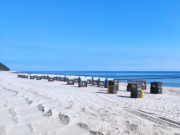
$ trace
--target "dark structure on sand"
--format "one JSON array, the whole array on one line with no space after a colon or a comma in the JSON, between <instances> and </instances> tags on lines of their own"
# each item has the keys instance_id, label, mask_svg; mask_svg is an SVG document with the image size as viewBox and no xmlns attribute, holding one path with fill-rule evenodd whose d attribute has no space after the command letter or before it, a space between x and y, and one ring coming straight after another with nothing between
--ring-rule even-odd
<instances>
[{"instance_id":1,"label":"dark structure on sand","mask_svg":"<svg viewBox=\"0 0 180 135\"><path fill-rule=\"evenodd\" d=\"M10 69L6 66L4 64L0 63L0 71L10 71Z\"/></svg>"}]
</instances>

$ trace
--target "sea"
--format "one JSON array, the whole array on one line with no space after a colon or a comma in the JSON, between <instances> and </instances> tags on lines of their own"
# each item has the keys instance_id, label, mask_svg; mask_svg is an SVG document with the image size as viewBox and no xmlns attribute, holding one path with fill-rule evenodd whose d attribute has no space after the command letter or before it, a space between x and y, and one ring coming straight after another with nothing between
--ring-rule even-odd
<instances>
[{"instance_id":1,"label":"sea","mask_svg":"<svg viewBox=\"0 0 180 135\"><path fill-rule=\"evenodd\" d=\"M119 82L126 82L129 80L146 80L147 84L150 84L151 82L158 81L163 82L163 86L178 87L180 87L180 71L23 71L23 73L27 73L32 74L32 73L39 74L48 74L65 75L69 75L86 76L98 77L109 78L113 78L119 80Z\"/></svg>"}]
</instances>

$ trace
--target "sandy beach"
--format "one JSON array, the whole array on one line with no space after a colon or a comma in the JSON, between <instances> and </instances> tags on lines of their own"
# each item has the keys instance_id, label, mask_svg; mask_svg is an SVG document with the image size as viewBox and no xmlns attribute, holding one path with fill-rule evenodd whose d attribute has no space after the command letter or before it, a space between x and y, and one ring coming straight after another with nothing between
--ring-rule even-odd
<instances>
[{"instance_id":1,"label":"sandy beach","mask_svg":"<svg viewBox=\"0 0 180 135\"><path fill-rule=\"evenodd\" d=\"M34 80L17 78L17 74L9 72L0 72L0 135L180 135L180 88L176 87L163 87L163 94L149 94L149 84L143 99L134 99L130 98L130 92L126 92L127 83L120 83L120 89L117 94L107 94L106 88L101 88L89 85L88 87L82 88L77 87L77 84L70 86L66 85L66 82L61 82L57 81L53 82L49 82L46 80Z\"/></svg>"}]
</instances>

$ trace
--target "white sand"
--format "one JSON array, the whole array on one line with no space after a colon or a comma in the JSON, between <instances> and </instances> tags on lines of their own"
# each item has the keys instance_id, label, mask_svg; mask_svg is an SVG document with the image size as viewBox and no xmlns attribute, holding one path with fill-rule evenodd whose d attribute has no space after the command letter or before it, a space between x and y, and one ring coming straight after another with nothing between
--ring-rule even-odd
<instances>
[{"instance_id":1,"label":"white sand","mask_svg":"<svg viewBox=\"0 0 180 135\"><path fill-rule=\"evenodd\" d=\"M88 86L87 88L80 88L76 86L67 86L65 82L61 82L57 81L53 82L49 82L46 80L34 80L18 78L16 74L8 72L0 72L0 135L87 135L91 134L98 135L104 134L105 135L162 135L174 135L180 133L180 88L170 87L164 87L164 94L149 94L149 84L145 94L144 99L135 99L129 98L131 93L126 91L126 83L121 83L119 94L106 94L106 89L92 86Z\"/></svg>"}]
</instances>

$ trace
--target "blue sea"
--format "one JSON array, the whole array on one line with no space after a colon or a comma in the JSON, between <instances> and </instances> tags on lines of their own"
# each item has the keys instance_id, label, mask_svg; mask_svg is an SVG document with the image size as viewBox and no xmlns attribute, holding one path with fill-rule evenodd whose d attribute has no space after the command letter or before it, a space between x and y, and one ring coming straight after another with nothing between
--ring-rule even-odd
<instances>
[{"instance_id":1,"label":"blue sea","mask_svg":"<svg viewBox=\"0 0 180 135\"><path fill-rule=\"evenodd\" d=\"M49 74L66 75L70 75L87 76L100 77L111 78L118 79L120 83L121 82L128 82L126 81L130 79L141 80L146 80L148 84L151 82L155 81L159 81L163 82L163 86L178 87L180 87L180 71L161 71L163 72L155 71L23 71L23 73L32 73Z\"/></svg>"}]
</instances>

